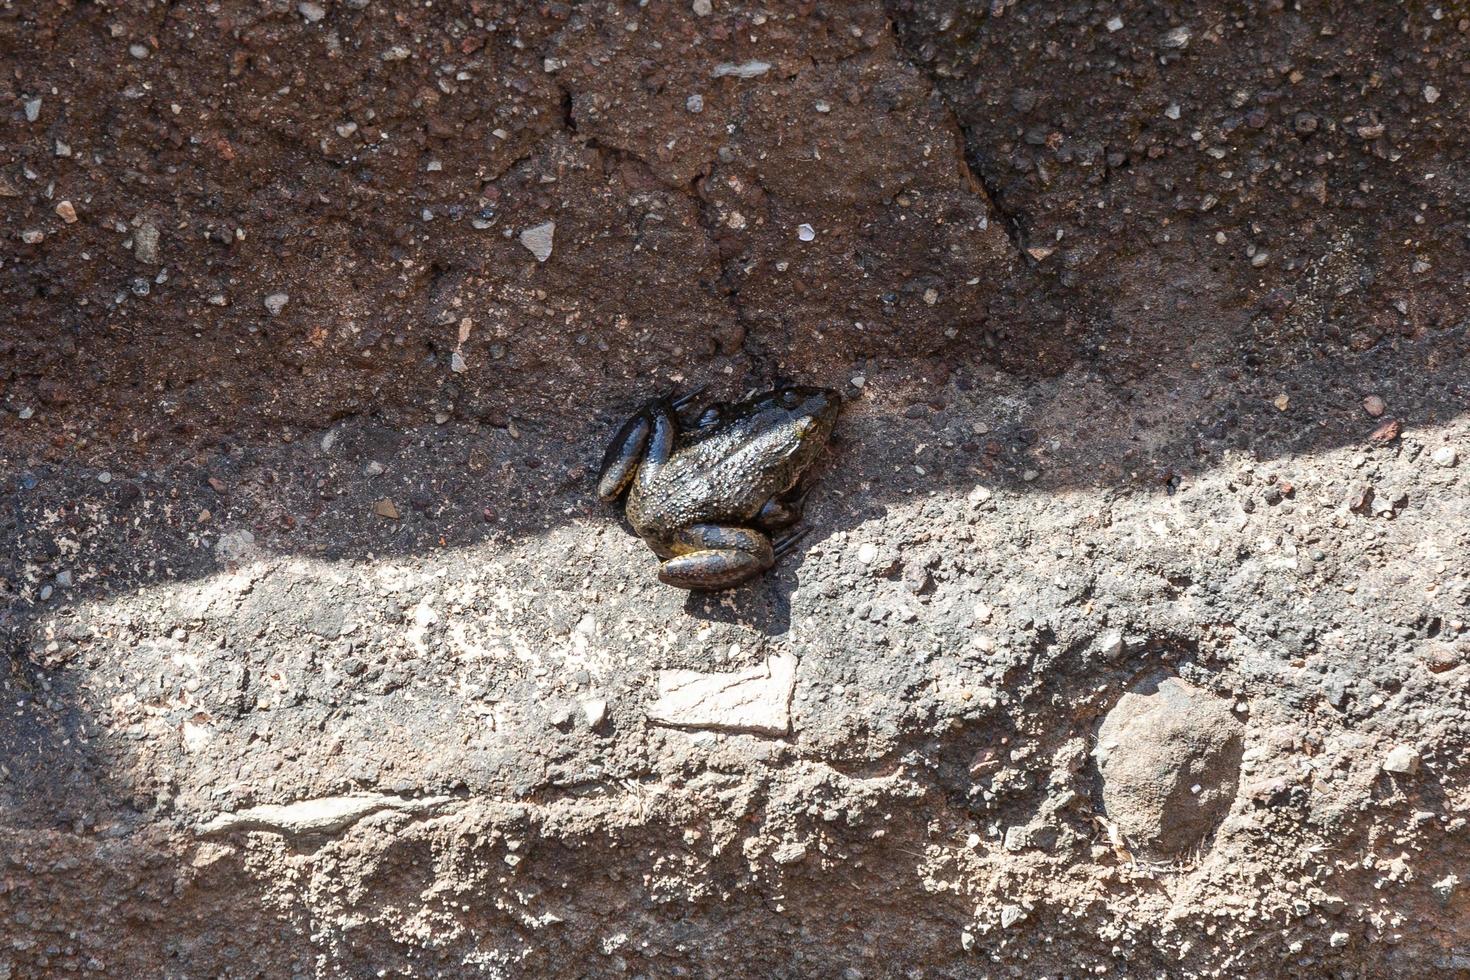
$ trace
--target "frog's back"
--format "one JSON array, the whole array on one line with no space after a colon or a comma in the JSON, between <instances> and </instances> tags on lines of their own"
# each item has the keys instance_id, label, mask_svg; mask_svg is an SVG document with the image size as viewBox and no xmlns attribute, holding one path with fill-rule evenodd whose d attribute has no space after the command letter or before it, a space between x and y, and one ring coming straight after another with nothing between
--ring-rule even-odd
<instances>
[{"instance_id":1,"label":"frog's back","mask_svg":"<svg viewBox=\"0 0 1470 980\"><path fill-rule=\"evenodd\" d=\"M637 480L630 493L626 513L635 530L647 539L664 539L679 529L700 523L747 524L772 496L789 488L799 474L788 465L789 455L771 437L740 432L718 433L677 451L646 484Z\"/></svg>"}]
</instances>

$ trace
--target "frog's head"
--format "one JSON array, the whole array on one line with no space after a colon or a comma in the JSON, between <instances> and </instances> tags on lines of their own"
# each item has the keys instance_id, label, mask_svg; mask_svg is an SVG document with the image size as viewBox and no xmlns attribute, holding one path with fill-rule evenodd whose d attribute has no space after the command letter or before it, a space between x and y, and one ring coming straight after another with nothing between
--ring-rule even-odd
<instances>
[{"instance_id":1,"label":"frog's head","mask_svg":"<svg viewBox=\"0 0 1470 980\"><path fill-rule=\"evenodd\" d=\"M786 456L802 467L821 452L829 438L841 406L841 397L833 390L804 386L783 386L752 400L749 404L748 416L755 422L758 429L770 435L777 435Z\"/></svg>"}]
</instances>

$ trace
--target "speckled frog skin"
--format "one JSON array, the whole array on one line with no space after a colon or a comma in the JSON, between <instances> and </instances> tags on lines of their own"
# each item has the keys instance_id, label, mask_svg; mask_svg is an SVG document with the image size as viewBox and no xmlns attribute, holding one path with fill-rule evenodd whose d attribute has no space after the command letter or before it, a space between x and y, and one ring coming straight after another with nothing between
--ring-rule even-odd
<instances>
[{"instance_id":1,"label":"speckled frog skin","mask_svg":"<svg viewBox=\"0 0 1470 980\"><path fill-rule=\"evenodd\" d=\"M598 494L609 502L627 492L625 513L634 529L663 560L658 576L663 583L687 589L714 590L736 585L768 569L800 535L789 530L799 520L801 497L789 497L803 473L825 448L840 409L840 397L830 390L791 385L734 404L710 406L690 430L681 432L678 411L692 399L663 397L648 404L625 423L608 448L599 474ZM787 531L773 543L769 531Z\"/></svg>"}]
</instances>

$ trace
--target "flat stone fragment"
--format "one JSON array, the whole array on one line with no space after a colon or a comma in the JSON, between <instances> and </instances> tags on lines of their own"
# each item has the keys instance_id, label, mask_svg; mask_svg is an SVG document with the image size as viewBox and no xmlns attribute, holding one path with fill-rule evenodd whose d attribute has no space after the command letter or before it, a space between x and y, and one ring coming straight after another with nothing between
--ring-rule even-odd
<instances>
[{"instance_id":1,"label":"flat stone fragment","mask_svg":"<svg viewBox=\"0 0 1470 980\"><path fill-rule=\"evenodd\" d=\"M549 221L542 224L523 230L518 237L520 241L536 258L538 262L544 262L552 255L555 227L555 222Z\"/></svg>"},{"instance_id":2,"label":"flat stone fragment","mask_svg":"<svg viewBox=\"0 0 1470 980\"><path fill-rule=\"evenodd\" d=\"M344 829L367 815L382 810L393 810L415 813L431 810L450 802L451 797L408 798L383 794L325 797L281 805L262 805L238 811L224 813L198 828L200 835L248 830L261 830L289 834L316 833L333 833Z\"/></svg>"},{"instance_id":3,"label":"flat stone fragment","mask_svg":"<svg viewBox=\"0 0 1470 980\"><path fill-rule=\"evenodd\" d=\"M755 60L751 60L741 63L720 63L712 70L711 75L716 78L731 76L744 79L759 77L769 71L772 66L766 62Z\"/></svg>"},{"instance_id":4,"label":"flat stone fragment","mask_svg":"<svg viewBox=\"0 0 1470 980\"><path fill-rule=\"evenodd\" d=\"M790 705L795 682L797 658L789 653L768 657L764 664L733 673L706 673L681 669L660 671L657 682L659 697L648 710L648 718L656 724L679 727L751 732L772 735L784 735L790 732Z\"/></svg>"}]
</instances>

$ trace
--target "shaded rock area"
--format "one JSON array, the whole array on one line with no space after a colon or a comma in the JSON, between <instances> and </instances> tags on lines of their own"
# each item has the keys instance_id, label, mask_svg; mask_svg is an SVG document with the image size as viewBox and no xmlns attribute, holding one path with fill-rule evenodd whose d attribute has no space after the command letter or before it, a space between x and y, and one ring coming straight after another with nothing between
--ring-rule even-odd
<instances>
[{"instance_id":1,"label":"shaded rock area","mask_svg":"<svg viewBox=\"0 0 1470 980\"><path fill-rule=\"evenodd\" d=\"M1470 14L1453 4L1218 2L406 2L61 3L0 4L0 841L0 977L668 977L1455 976L1470 970L1467 810L1470 805L1470 187L1465 126ZM812 469L804 538L767 576L726 594L690 595L658 584L655 557L592 492L595 466L615 426L658 391L726 401L783 381L831 385L846 399L829 451Z\"/></svg>"},{"instance_id":2,"label":"shaded rock area","mask_svg":"<svg viewBox=\"0 0 1470 980\"><path fill-rule=\"evenodd\" d=\"M1231 807L1238 789L1244 729L1221 699L1172 677L1150 679L1135 686L1107 713L1099 730L1094 754L1101 778L1101 805L1128 845L1149 857L1174 857L1207 841Z\"/></svg>"}]
</instances>

